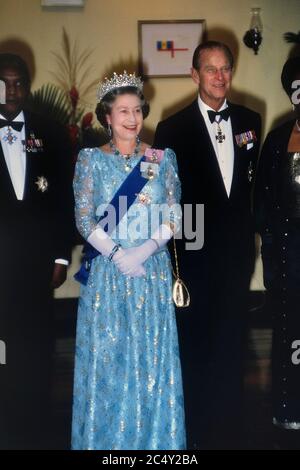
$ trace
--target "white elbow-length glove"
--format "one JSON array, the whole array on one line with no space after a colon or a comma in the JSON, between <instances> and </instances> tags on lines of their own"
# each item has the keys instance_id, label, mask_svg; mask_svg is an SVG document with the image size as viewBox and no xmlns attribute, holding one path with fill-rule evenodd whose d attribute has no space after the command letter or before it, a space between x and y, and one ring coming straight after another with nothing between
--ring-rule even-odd
<instances>
[{"instance_id":1,"label":"white elbow-length glove","mask_svg":"<svg viewBox=\"0 0 300 470\"><path fill-rule=\"evenodd\" d=\"M87 240L91 245L95 248L104 256L108 258L111 254L113 250L116 246L116 244L104 231L101 227L97 227L89 236ZM143 266L137 266L130 274L131 276L136 277L143 276L145 273ZM111 259L117 265L117 261L125 255L125 251L121 247L115 253ZM119 267L117 268L123 273Z\"/></svg>"},{"instance_id":2,"label":"white elbow-length glove","mask_svg":"<svg viewBox=\"0 0 300 470\"><path fill-rule=\"evenodd\" d=\"M173 232L169 226L163 224L152 234L151 238L146 241L137 247L128 248L123 250L123 254L118 257L114 257L114 261L116 265L123 274L128 275L134 275L136 269L140 267L144 269L142 265L153 253L164 246L173 236Z\"/></svg>"}]
</instances>

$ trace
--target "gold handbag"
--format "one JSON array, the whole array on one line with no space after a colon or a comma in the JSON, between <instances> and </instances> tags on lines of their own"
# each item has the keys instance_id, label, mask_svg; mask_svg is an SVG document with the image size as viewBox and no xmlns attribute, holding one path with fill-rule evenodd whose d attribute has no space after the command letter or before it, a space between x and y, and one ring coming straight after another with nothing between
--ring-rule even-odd
<instances>
[{"instance_id":1,"label":"gold handbag","mask_svg":"<svg viewBox=\"0 0 300 470\"><path fill-rule=\"evenodd\" d=\"M173 295L173 300L176 306L181 308L188 307L190 303L190 295L188 290L184 282L180 279L177 252L176 246L175 237L173 237L174 251L175 261L175 265L176 273L175 273L173 268L173 272L174 280L173 286L173 290L172 297Z\"/></svg>"}]
</instances>

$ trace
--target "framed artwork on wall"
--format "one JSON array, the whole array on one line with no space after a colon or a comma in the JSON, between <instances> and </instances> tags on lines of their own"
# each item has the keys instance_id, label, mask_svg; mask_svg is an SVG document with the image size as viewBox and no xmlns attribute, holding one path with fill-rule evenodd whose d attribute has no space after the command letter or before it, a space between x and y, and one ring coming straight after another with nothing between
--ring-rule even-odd
<instances>
[{"instance_id":1,"label":"framed artwork on wall","mask_svg":"<svg viewBox=\"0 0 300 470\"><path fill-rule=\"evenodd\" d=\"M145 77L179 77L190 76L190 70L192 62L192 56L195 49L203 40L205 35L206 23L203 18L198 20L149 21L138 21L139 70L141 75Z\"/></svg>"},{"instance_id":2,"label":"framed artwork on wall","mask_svg":"<svg viewBox=\"0 0 300 470\"><path fill-rule=\"evenodd\" d=\"M41 0L41 5L42 7L51 8L57 8L64 7L62 8L75 7L80 8L84 7L84 4L85 0Z\"/></svg>"}]
</instances>

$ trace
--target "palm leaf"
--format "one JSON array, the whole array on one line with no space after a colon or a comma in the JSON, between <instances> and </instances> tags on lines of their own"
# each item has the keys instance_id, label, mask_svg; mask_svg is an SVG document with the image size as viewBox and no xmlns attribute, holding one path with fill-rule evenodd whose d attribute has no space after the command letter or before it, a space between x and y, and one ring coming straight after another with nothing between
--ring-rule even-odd
<instances>
[{"instance_id":1,"label":"palm leaf","mask_svg":"<svg viewBox=\"0 0 300 470\"><path fill-rule=\"evenodd\" d=\"M63 48L68 65L68 68L70 71L71 67L71 51L70 42L67 34L65 28L63 28Z\"/></svg>"},{"instance_id":2,"label":"palm leaf","mask_svg":"<svg viewBox=\"0 0 300 470\"><path fill-rule=\"evenodd\" d=\"M99 83L99 79L95 80L87 86L84 90L81 95L81 98L83 98L87 96L91 91L95 92L95 89Z\"/></svg>"},{"instance_id":3,"label":"palm leaf","mask_svg":"<svg viewBox=\"0 0 300 470\"><path fill-rule=\"evenodd\" d=\"M46 84L31 94L29 100L29 106L31 110L35 112L46 116L59 122L64 125L68 125L70 118L70 106L68 102L66 94L61 90L52 84Z\"/></svg>"},{"instance_id":4,"label":"palm leaf","mask_svg":"<svg viewBox=\"0 0 300 470\"><path fill-rule=\"evenodd\" d=\"M93 68L93 66L89 66L82 75L78 82L78 88L81 88L83 86L84 82L89 75ZM83 94L83 91L82 92Z\"/></svg>"},{"instance_id":5,"label":"palm leaf","mask_svg":"<svg viewBox=\"0 0 300 470\"><path fill-rule=\"evenodd\" d=\"M58 83L65 92L68 92L69 88L68 89L67 85L64 80L61 79L55 72L51 72L51 73L55 78Z\"/></svg>"},{"instance_id":6,"label":"palm leaf","mask_svg":"<svg viewBox=\"0 0 300 470\"><path fill-rule=\"evenodd\" d=\"M71 83L76 85L77 67L77 54L78 56L77 47L77 41L75 41L71 55L71 64L70 69Z\"/></svg>"},{"instance_id":7,"label":"palm leaf","mask_svg":"<svg viewBox=\"0 0 300 470\"><path fill-rule=\"evenodd\" d=\"M58 62L58 63L62 70L59 71L62 73L69 73L69 69L68 64L63 57L62 57L57 53L53 51L52 53L56 58Z\"/></svg>"},{"instance_id":8,"label":"palm leaf","mask_svg":"<svg viewBox=\"0 0 300 470\"><path fill-rule=\"evenodd\" d=\"M84 114L84 109L81 108L76 110L75 120L76 122L80 122Z\"/></svg>"},{"instance_id":9,"label":"palm leaf","mask_svg":"<svg viewBox=\"0 0 300 470\"><path fill-rule=\"evenodd\" d=\"M93 51L95 50L90 50L85 49L79 56L77 60L78 68L78 72L83 67L86 62L90 57Z\"/></svg>"},{"instance_id":10,"label":"palm leaf","mask_svg":"<svg viewBox=\"0 0 300 470\"><path fill-rule=\"evenodd\" d=\"M85 49L80 52L77 41L75 40L73 47L71 47L70 40L66 31L63 27L62 50L62 54L57 53L52 51L52 53L56 58L59 68L59 72L55 73L51 72L60 86L62 86L66 91L71 89L74 85L77 89L80 96L85 95L92 87L93 89L95 83L98 83L98 80L84 86L84 84L92 68L91 66L84 70L84 67L94 50L95 49Z\"/></svg>"}]
</instances>

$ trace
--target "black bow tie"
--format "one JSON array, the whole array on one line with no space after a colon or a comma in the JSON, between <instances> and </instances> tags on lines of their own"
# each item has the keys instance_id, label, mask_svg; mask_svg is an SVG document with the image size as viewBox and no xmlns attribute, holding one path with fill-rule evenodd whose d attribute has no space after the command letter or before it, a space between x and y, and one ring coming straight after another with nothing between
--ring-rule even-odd
<instances>
[{"instance_id":1,"label":"black bow tie","mask_svg":"<svg viewBox=\"0 0 300 470\"><path fill-rule=\"evenodd\" d=\"M208 115L211 122L212 124L215 120L216 116L220 115L222 120L223 119L227 121L229 117L230 113L229 107L228 107L224 109L225 110L214 112L216 111L210 110L208 110Z\"/></svg>"},{"instance_id":2,"label":"black bow tie","mask_svg":"<svg viewBox=\"0 0 300 470\"><path fill-rule=\"evenodd\" d=\"M19 132L21 131L24 124L23 122L13 121L9 121L4 119L0 119L0 128L2 128L8 126Z\"/></svg>"}]
</instances>

